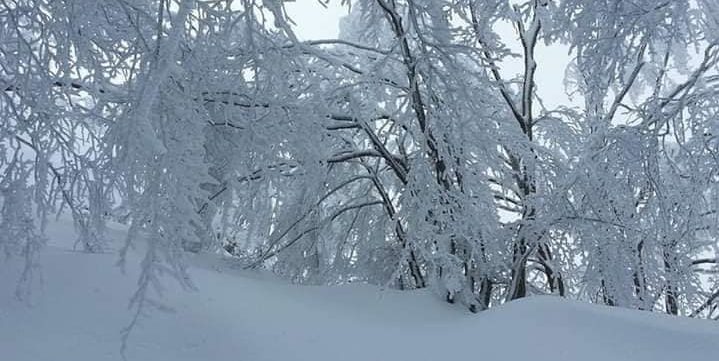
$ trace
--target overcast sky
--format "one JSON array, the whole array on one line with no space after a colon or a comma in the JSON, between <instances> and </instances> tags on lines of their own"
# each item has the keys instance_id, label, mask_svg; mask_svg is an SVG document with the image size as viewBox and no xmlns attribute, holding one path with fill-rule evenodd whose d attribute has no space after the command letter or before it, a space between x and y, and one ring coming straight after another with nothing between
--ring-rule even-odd
<instances>
[{"instance_id":1,"label":"overcast sky","mask_svg":"<svg viewBox=\"0 0 719 361\"><path fill-rule=\"evenodd\" d=\"M337 38L339 31L339 22L340 18L348 13L348 6L340 6L341 0L334 0L325 6L321 5L318 0L297 0L285 4L289 14L297 24L296 29L296 33L300 38L305 40L314 39L320 39Z\"/></svg>"}]
</instances>

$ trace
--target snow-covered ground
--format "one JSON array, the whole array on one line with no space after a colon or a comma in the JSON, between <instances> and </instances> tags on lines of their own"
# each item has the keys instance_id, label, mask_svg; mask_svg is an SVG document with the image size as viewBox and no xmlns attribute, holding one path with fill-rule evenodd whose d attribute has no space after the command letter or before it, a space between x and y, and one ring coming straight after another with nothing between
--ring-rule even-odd
<instances>
[{"instance_id":1,"label":"snow-covered ground","mask_svg":"<svg viewBox=\"0 0 719 361\"><path fill-rule=\"evenodd\" d=\"M670 360L713 360L719 358L719 324L715 323L591 305L549 297L535 297L505 305L477 315L447 305L423 292L401 292L362 285L338 287L304 287L289 285L268 275L236 270L220 258L206 255L189 261L195 266L192 275L200 290L192 293L181 290L169 279L164 301L176 310L171 313L153 312L137 326L129 341L127 356L129 360L160 360L329 361L352 360L362 361L517 360L647 361ZM2 260L0 264L0 361L87 361L120 360L120 331L132 317L127 305L135 286L137 258L133 258L127 273L123 275L115 265L116 254L86 254L71 251L73 229L66 221L51 225L51 241L41 256L43 283L35 292L30 305L14 298L14 287L21 264L19 259ZM121 231L114 231L115 238L121 238Z\"/></svg>"}]
</instances>

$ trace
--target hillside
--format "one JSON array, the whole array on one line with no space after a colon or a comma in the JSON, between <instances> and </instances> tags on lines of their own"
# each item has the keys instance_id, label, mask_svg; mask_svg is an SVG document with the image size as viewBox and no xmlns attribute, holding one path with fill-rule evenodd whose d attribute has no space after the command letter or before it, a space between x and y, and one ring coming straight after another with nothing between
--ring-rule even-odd
<instances>
[{"instance_id":1,"label":"hillside","mask_svg":"<svg viewBox=\"0 0 719 361\"><path fill-rule=\"evenodd\" d=\"M127 354L129 360L237 360L260 361L477 360L614 360L652 361L669 360L709 360L719 354L719 325L714 323L590 305L549 297L534 297L513 303L476 315L447 305L421 292L401 292L360 285L337 287L304 287L289 285L268 275L235 270L224 260L206 255L189 261L195 266L191 272L200 291L184 292L167 279L166 304L174 308L174 313L154 312L142 321L131 336ZM136 261L124 276L115 265L116 254L85 254L69 250L73 239L71 228L66 222L51 227L52 240L41 256L43 283L36 289L30 306L13 297L14 283L19 273L20 259L2 260L0 268L0 359L15 361L65 360L72 361L120 360L120 330L132 317L126 306L136 282Z\"/></svg>"}]
</instances>

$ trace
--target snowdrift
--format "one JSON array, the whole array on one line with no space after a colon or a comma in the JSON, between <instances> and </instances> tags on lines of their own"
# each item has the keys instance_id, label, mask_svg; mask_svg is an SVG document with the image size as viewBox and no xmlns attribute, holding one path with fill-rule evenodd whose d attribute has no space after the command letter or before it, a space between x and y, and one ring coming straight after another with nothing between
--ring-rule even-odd
<instances>
[{"instance_id":1,"label":"snowdrift","mask_svg":"<svg viewBox=\"0 0 719 361\"><path fill-rule=\"evenodd\" d=\"M187 293L168 280L165 301L175 312L154 312L142 319L130 338L127 353L128 360L145 360L346 361L532 360L541 361L558 360L611 361L710 360L719 358L719 324L715 323L591 305L550 297L535 297L508 304L477 315L450 306L421 292L402 292L361 285L337 287L305 287L289 285L268 275L236 270L220 258L204 256L190 260L195 266L192 273L200 291ZM120 360L120 330L132 319L127 304L135 285L137 270L131 267L123 275L115 265L116 254L87 254L70 251L74 236L67 222L54 225L51 241L41 258L43 280L35 291L30 303L18 301L14 296L14 287L22 265L17 258L0 262L0 360L15 361L69 360L80 361Z\"/></svg>"}]
</instances>

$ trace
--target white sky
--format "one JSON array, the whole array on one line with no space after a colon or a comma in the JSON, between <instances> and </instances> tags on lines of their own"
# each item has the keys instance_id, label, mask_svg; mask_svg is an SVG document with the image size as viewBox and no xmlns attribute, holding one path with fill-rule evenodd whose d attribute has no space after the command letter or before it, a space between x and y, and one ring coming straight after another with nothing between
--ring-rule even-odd
<instances>
[{"instance_id":1,"label":"white sky","mask_svg":"<svg viewBox=\"0 0 719 361\"><path fill-rule=\"evenodd\" d=\"M296 0L296 1L284 3L291 18L298 25L294 28L299 38L305 40L326 39L337 38L339 31L339 22L340 18L348 13L349 8L346 6L340 6L341 0L333 0L324 6L320 4L319 0Z\"/></svg>"}]
</instances>

